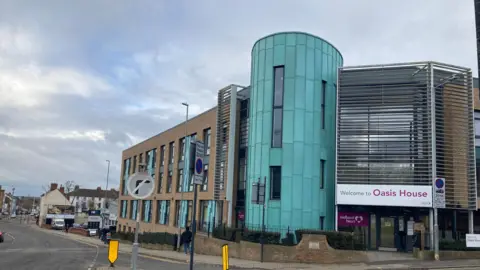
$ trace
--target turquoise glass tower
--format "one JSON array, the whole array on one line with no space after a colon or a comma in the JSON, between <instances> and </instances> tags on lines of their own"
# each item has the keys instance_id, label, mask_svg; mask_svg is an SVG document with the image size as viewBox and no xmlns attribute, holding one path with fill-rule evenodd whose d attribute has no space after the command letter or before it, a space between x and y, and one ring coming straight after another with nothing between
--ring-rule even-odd
<instances>
[{"instance_id":1,"label":"turquoise glass tower","mask_svg":"<svg viewBox=\"0 0 480 270\"><path fill-rule=\"evenodd\" d=\"M269 228L285 228L295 229L304 228L334 230L335 206L334 196L335 182L336 79L338 67L343 66L343 57L335 47L323 39L306 33L286 32L269 35L257 41L252 50L249 134L247 176L246 211L245 222L247 226L262 226L262 206L252 203L252 184L266 180L266 199L265 225Z\"/></svg>"}]
</instances>

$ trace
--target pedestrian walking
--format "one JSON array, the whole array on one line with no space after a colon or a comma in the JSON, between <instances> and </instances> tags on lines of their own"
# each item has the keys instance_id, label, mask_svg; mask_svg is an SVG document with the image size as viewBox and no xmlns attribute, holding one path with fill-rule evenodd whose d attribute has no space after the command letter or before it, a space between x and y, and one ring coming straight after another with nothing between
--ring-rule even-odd
<instances>
[{"instance_id":1,"label":"pedestrian walking","mask_svg":"<svg viewBox=\"0 0 480 270\"><path fill-rule=\"evenodd\" d=\"M185 254L189 254L190 250L190 246L192 239L193 234L192 233L190 230L191 229L187 226L185 231L182 233L181 238L181 242L184 247L184 250Z\"/></svg>"}]
</instances>

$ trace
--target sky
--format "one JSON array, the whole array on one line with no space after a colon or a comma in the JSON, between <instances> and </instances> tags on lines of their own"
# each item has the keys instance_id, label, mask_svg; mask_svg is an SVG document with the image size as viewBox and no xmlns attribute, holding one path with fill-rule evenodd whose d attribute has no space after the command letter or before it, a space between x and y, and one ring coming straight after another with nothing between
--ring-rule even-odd
<instances>
[{"instance_id":1,"label":"sky","mask_svg":"<svg viewBox=\"0 0 480 270\"><path fill-rule=\"evenodd\" d=\"M0 0L0 184L9 191L14 187L18 195L40 195L49 183L72 181L84 188L106 187L107 161L110 159L109 188L118 188L120 180L121 156L123 150L180 122L185 118L185 110L181 103L188 101L192 117L216 105L216 92L228 84L249 85L251 48L256 40L271 33L283 31L303 31L322 37L338 48L343 56L345 66L431 60L468 67L477 75L476 45L473 0L296 0L235 1L207 0L121 0L76 1L52 0Z\"/></svg>"}]
</instances>

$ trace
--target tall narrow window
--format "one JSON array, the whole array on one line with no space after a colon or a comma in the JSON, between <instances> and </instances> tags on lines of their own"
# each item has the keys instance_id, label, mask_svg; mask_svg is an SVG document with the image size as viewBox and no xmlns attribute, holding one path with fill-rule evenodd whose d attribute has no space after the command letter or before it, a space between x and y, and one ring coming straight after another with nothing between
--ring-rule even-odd
<instances>
[{"instance_id":1,"label":"tall narrow window","mask_svg":"<svg viewBox=\"0 0 480 270\"><path fill-rule=\"evenodd\" d=\"M167 180L166 193L171 193L172 191L172 180L173 172L171 171L168 172Z\"/></svg>"},{"instance_id":2,"label":"tall narrow window","mask_svg":"<svg viewBox=\"0 0 480 270\"><path fill-rule=\"evenodd\" d=\"M211 128L207 128L209 129L204 129L203 134L205 149L205 155L210 155L210 151L211 143L210 144L211 138Z\"/></svg>"},{"instance_id":3,"label":"tall narrow window","mask_svg":"<svg viewBox=\"0 0 480 270\"><path fill-rule=\"evenodd\" d=\"M325 217L324 216L320 216L320 230L324 230L324 221Z\"/></svg>"},{"instance_id":4,"label":"tall narrow window","mask_svg":"<svg viewBox=\"0 0 480 270\"><path fill-rule=\"evenodd\" d=\"M320 189L324 189L325 179L325 160L322 159L320 162Z\"/></svg>"},{"instance_id":5,"label":"tall narrow window","mask_svg":"<svg viewBox=\"0 0 480 270\"><path fill-rule=\"evenodd\" d=\"M207 164L205 165L204 166L204 170L203 185L200 186L200 191L207 191L208 189L208 164Z\"/></svg>"},{"instance_id":6,"label":"tall narrow window","mask_svg":"<svg viewBox=\"0 0 480 270\"><path fill-rule=\"evenodd\" d=\"M161 193L162 192L163 184L163 180L164 176L163 172L160 172L159 175L159 177L157 189L157 193Z\"/></svg>"},{"instance_id":7,"label":"tall narrow window","mask_svg":"<svg viewBox=\"0 0 480 270\"><path fill-rule=\"evenodd\" d=\"M326 90L326 81L323 81L322 79L321 97L321 123L322 129L325 129L325 120L326 122L325 113L325 108Z\"/></svg>"},{"instance_id":8,"label":"tall narrow window","mask_svg":"<svg viewBox=\"0 0 480 270\"><path fill-rule=\"evenodd\" d=\"M137 156L134 156L133 159L133 173L136 173L138 168L137 167Z\"/></svg>"},{"instance_id":9,"label":"tall narrow window","mask_svg":"<svg viewBox=\"0 0 480 270\"><path fill-rule=\"evenodd\" d=\"M162 145L160 149L160 166L164 166L165 154L165 145Z\"/></svg>"},{"instance_id":10,"label":"tall narrow window","mask_svg":"<svg viewBox=\"0 0 480 270\"><path fill-rule=\"evenodd\" d=\"M281 167L279 166L271 166L270 169L270 198L273 200L279 200L281 197Z\"/></svg>"},{"instance_id":11,"label":"tall narrow window","mask_svg":"<svg viewBox=\"0 0 480 270\"><path fill-rule=\"evenodd\" d=\"M175 143L176 142L170 142L169 147L169 164L173 164L174 163Z\"/></svg>"},{"instance_id":12,"label":"tall narrow window","mask_svg":"<svg viewBox=\"0 0 480 270\"><path fill-rule=\"evenodd\" d=\"M184 180L183 169L179 169L181 170L178 170L177 181L177 192L183 192L183 190L182 189Z\"/></svg>"},{"instance_id":13,"label":"tall narrow window","mask_svg":"<svg viewBox=\"0 0 480 270\"><path fill-rule=\"evenodd\" d=\"M184 161L185 155L185 137L181 139L180 139L179 156L179 161Z\"/></svg>"},{"instance_id":14,"label":"tall narrow window","mask_svg":"<svg viewBox=\"0 0 480 270\"><path fill-rule=\"evenodd\" d=\"M272 142L271 144L272 148L282 148L283 111L284 74L284 66L279 66L274 68L274 82L273 109L272 132Z\"/></svg>"}]
</instances>

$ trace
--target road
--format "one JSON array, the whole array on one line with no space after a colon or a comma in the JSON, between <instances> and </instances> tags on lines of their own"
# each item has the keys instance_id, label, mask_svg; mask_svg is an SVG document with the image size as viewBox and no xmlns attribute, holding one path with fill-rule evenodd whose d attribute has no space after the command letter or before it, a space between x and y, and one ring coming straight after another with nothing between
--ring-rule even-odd
<instances>
[{"instance_id":1,"label":"road","mask_svg":"<svg viewBox=\"0 0 480 270\"><path fill-rule=\"evenodd\" d=\"M89 245L33 228L28 225L5 221L0 221L0 229L4 234L5 243L0 243L0 269L5 270L86 270L109 265L108 264L107 255L107 248L93 245ZM153 258L139 257L138 262L138 270L155 270L159 269L178 270L184 270L188 269L188 264L170 261ZM130 263L130 255L123 254L119 254L119 258L115 264L116 269L129 269ZM195 270L205 270L222 269L218 266L202 265L195 265Z\"/></svg>"}]
</instances>

